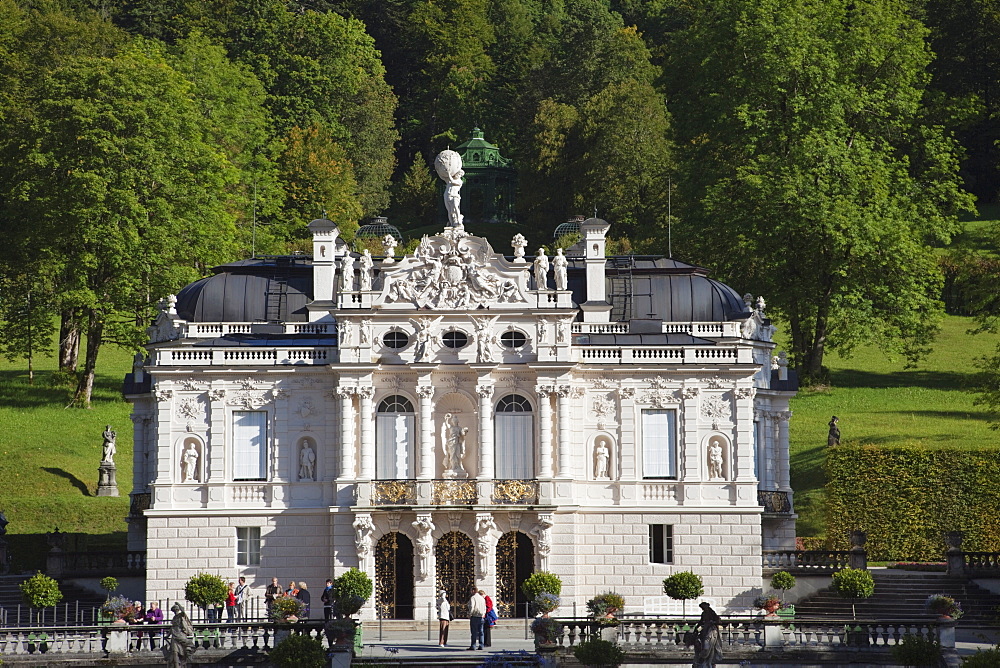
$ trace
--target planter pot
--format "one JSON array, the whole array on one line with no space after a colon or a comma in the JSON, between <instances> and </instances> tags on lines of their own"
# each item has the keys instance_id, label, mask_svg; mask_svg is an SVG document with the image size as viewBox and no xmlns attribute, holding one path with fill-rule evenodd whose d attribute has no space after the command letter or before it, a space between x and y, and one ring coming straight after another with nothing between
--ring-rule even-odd
<instances>
[{"instance_id":1,"label":"planter pot","mask_svg":"<svg viewBox=\"0 0 1000 668\"><path fill-rule=\"evenodd\" d=\"M363 651L363 628L361 624L358 624L353 635L353 650L354 656L360 656Z\"/></svg>"},{"instance_id":2,"label":"planter pot","mask_svg":"<svg viewBox=\"0 0 1000 668\"><path fill-rule=\"evenodd\" d=\"M789 605L776 611L777 618L786 619L794 619L795 615L795 609L793 605Z\"/></svg>"},{"instance_id":3,"label":"planter pot","mask_svg":"<svg viewBox=\"0 0 1000 668\"><path fill-rule=\"evenodd\" d=\"M617 644L618 636L618 626L607 626L601 628L599 633L600 639Z\"/></svg>"}]
</instances>

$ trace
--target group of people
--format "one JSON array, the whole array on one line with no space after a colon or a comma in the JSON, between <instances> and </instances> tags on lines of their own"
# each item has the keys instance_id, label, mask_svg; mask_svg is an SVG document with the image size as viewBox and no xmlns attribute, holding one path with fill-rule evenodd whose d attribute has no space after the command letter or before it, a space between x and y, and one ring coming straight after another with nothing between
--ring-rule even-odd
<instances>
[{"instance_id":1,"label":"group of people","mask_svg":"<svg viewBox=\"0 0 1000 668\"><path fill-rule=\"evenodd\" d=\"M227 621L232 622L237 622L246 621L247 617L247 604L251 597L251 591L249 587L246 583L246 578L241 576L238 580L238 584L234 586L233 582L228 582L228 589L226 605Z\"/></svg>"},{"instance_id":2,"label":"group of people","mask_svg":"<svg viewBox=\"0 0 1000 668\"><path fill-rule=\"evenodd\" d=\"M498 618L493 601L483 590L472 587L468 603L471 637L471 642L468 650L481 650L492 645L491 632L496 623ZM439 638L439 647L447 646L451 618L451 606L445 590L440 590L438 600Z\"/></svg>"},{"instance_id":3,"label":"group of people","mask_svg":"<svg viewBox=\"0 0 1000 668\"><path fill-rule=\"evenodd\" d=\"M311 601L311 595L308 589L308 584L304 581L298 582L290 581L287 588L284 589L279 585L277 577L272 577L271 583L265 588L265 602L269 611L275 600L282 597L291 597L296 598L304 604L304 618L308 618L310 613ZM331 580L327 580L329 585Z\"/></svg>"}]
</instances>

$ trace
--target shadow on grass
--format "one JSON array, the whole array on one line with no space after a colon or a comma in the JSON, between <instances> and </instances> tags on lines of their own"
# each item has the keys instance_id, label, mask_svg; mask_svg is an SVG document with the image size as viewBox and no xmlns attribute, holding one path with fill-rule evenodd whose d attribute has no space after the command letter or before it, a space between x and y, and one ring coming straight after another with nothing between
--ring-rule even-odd
<instances>
[{"instance_id":1,"label":"shadow on grass","mask_svg":"<svg viewBox=\"0 0 1000 668\"><path fill-rule=\"evenodd\" d=\"M49 467L41 467L41 470L66 479L68 480L86 497L92 496L90 490L86 484L74 475L62 469Z\"/></svg>"},{"instance_id":2,"label":"shadow on grass","mask_svg":"<svg viewBox=\"0 0 1000 668\"><path fill-rule=\"evenodd\" d=\"M39 408L49 406L66 407L72 398L74 388L64 385L52 385L49 381L51 372L37 372L34 384L29 384L26 373L19 370L0 371L0 405L15 408ZM96 374L92 394L92 404L123 401L121 394L123 378L104 374Z\"/></svg>"},{"instance_id":3,"label":"shadow on grass","mask_svg":"<svg viewBox=\"0 0 1000 668\"><path fill-rule=\"evenodd\" d=\"M885 373L870 372L858 369L842 369L831 372L831 383L834 387L845 388L889 388L912 387L963 391L971 387L972 373L941 371L926 371L914 370Z\"/></svg>"}]
</instances>

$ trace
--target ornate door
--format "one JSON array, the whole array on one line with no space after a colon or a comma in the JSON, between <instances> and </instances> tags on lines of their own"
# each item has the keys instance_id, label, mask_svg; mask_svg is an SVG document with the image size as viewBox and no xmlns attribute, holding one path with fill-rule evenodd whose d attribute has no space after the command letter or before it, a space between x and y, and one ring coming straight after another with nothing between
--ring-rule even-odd
<instances>
[{"instance_id":1,"label":"ornate door","mask_svg":"<svg viewBox=\"0 0 1000 668\"><path fill-rule=\"evenodd\" d=\"M530 538L523 533L514 531L505 534L498 540L496 557L497 577L496 607L498 615L502 617L520 617L531 616L526 605L528 601L521 590L521 583L534 572L534 547Z\"/></svg>"},{"instance_id":2,"label":"ornate door","mask_svg":"<svg viewBox=\"0 0 1000 668\"><path fill-rule=\"evenodd\" d=\"M377 612L382 619L414 619L414 600L413 549L412 543L407 536L398 532L391 532L380 538L375 547L375 565L376 577L375 588Z\"/></svg>"},{"instance_id":3,"label":"ornate door","mask_svg":"<svg viewBox=\"0 0 1000 668\"><path fill-rule=\"evenodd\" d=\"M468 603L471 588L476 585L474 569L475 565L475 556L473 542L468 536L459 532L450 532L441 537L435 547L437 586L438 590L445 589L452 606L452 618L468 617Z\"/></svg>"}]
</instances>

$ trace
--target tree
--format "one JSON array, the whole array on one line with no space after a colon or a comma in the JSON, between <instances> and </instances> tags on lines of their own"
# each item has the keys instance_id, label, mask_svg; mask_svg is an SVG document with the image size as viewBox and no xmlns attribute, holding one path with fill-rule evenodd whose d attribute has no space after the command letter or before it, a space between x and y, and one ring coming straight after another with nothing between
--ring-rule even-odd
<instances>
[{"instance_id":1,"label":"tree","mask_svg":"<svg viewBox=\"0 0 1000 668\"><path fill-rule=\"evenodd\" d=\"M34 360L37 355L52 356L50 347L53 331L53 312L49 298L49 293L40 282L41 276L28 268L26 263L19 275L8 275L0 279L0 350L11 363L23 358L27 361L29 384L34 384Z\"/></svg>"},{"instance_id":2,"label":"tree","mask_svg":"<svg viewBox=\"0 0 1000 668\"><path fill-rule=\"evenodd\" d=\"M53 295L59 308L81 313L86 322L87 359L72 403L89 407L98 353L105 339L133 348L139 344L154 301L198 276L197 269L232 255L233 215L227 210L224 194L236 177L225 156L206 142L206 128L191 98L189 83L166 63L163 52L153 43L140 42L112 58L82 57L53 71L30 101L34 117L14 127L18 142L5 156L13 166L6 186L3 216L13 246L39 258L52 277ZM31 226L12 225L18 220L31 220Z\"/></svg>"},{"instance_id":3,"label":"tree","mask_svg":"<svg viewBox=\"0 0 1000 668\"><path fill-rule=\"evenodd\" d=\"M437 189L435 179L428 164L420 152L413 156L413 161L396 185L393 206L391 212L392 220L398 220L405 224L418 228L433 219L437 198Z\"/></svg>"},{"instance_id":4,"label":"tree","mask_svg":"<svg viewBox=\"0 0 1000 668\"><path fill-rule=\"evenodd\" d=\"M834 590L842 597L851 599L852 605L852 619L856 619L856 600L869 598L873 595L875 586L873 578L867 570L846 568L833 574L832 578Z\"/></svg>"},{"instance_id":5,"label":"tree","mask_svg":"<svg viewBox=\"0 0 1000 668\"><path fill-rule=\"evenodd\" d=\"M220 608L226 601L229 589L225 581L217 575L206 573L200 573L188 579L185 585L185 600L205 610L212 608Z\"/></svg>"},{"instance_id":6,"label":"tree","mask_svg":"<svg viewBox=\"0 0 1000 668\"><path fill-rule=\"evenodd\" d=\"M702 578L690 571L683 571L674 574L663 580L663 589L665 594L671 598L677 600L682 600L682 615L686 618L686 600L694 599L700 597L704 592L704 588Z\"/></svg>"},{"instance_id":7,"label":"tree","mask_svg":"<svg viewBox=\"0 0 1000 668\"><path fill-rule=\"evenodd\" d=\"M23 601L31 608L36 610L57 605L63 597L56 580L38 571L32 576L19 584Z\"/></svg>"},{"instance_id":8,"label":"tree","mask_svg":"<svg viewBox=\"0 0 1000 668\"><path fill-rule=\"evenodd\" d=\"M935 333L941 279L929 243L946 243L956 228L956 213L970 209L973 201L958 184L958 145L946 131L925 121L921 104L927 83L924 72L931 58L923 28L898 0L833 1L728 0L695 3L690 25L672 38L668 80L684 165L682 246L694 261L714 266L722 278L767 295L770 305L789 322L794 363L805 378L820 378L827 349L847 354L862 340L917 358Z\"/></svg>"}]
</instances>

